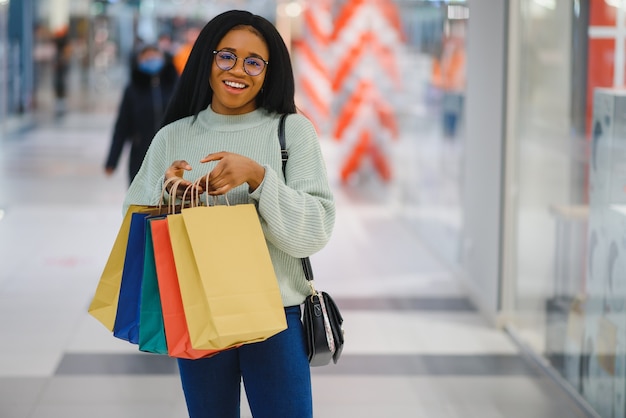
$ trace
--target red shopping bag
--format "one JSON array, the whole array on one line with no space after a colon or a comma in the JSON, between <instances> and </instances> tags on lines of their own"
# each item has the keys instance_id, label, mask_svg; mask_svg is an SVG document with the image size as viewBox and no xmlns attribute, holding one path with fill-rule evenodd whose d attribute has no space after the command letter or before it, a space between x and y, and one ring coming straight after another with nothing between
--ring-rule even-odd
<instances>
[{"instance_id":1,"label":"red shopping bag","mask_svg":"<svg viewBox=\"0 0 626 418\"><path fill-rule=\"evenodd\" d=\"M167 218L149 220L152 233L154 256L162 308L166 339L169 356L178 358L195 359L212 356L224 350L201 350L192 348L181 295L178 283L178 277L171 245Z\"/></svg>"}]
</instances>

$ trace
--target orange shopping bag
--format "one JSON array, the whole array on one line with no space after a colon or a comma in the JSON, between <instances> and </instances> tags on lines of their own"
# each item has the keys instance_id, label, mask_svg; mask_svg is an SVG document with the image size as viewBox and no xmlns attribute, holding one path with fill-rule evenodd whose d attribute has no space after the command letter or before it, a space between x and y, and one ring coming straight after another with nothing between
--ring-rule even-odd
<instances>
[{"instance_id":1,"label":"orange shopping bag","mask_svg":"<svg viewBox=\"0 0 626 418\"><path fill-rule=\"evenodd\" d=\"M154 255L165 330L168 352L168 356L179 358L194 359L212 356L222 350L197 350L192 347L187 326L174 258L169 233L168 222L166 218L149 220L152 233Z\"/></svg>"}]
</instances>

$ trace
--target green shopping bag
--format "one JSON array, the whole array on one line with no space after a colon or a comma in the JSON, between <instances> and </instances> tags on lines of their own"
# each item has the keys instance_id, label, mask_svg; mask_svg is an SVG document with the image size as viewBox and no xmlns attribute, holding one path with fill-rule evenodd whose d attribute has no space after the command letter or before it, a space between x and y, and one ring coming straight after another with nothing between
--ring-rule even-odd
<instances>
[{"instance_id":1,"label":"green shopping bag","mask_svg":"<svg viewBox=\"0 0 626 418\"><path fill-rule=\"evenodd\" d=\"M144 266L141 287L141 293L139 323L139 350L141 351L159 354L168 354L164 325L163 315L156 270L153 241L150 223L156 219L164 219L160 216L155 217L146 218L145 239Z\"/></svg>"}]
</instances>

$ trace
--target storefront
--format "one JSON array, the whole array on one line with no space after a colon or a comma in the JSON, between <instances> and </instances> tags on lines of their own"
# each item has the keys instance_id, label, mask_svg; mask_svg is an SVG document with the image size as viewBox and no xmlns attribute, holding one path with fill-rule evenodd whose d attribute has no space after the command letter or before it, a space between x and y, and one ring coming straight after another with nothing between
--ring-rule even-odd
<instances>
[{"instance_id":1,"label":"storefront","mask_svg":"<svg viewBox=\"0 0 626 418\"><path fill-rule=\"evenodd\" d=\"M506 183L508 211L506 220L508 227L506 260L511 267L503 278L508 291L503 305L513 335L531 350L546 358L559 376L603 417L626 417L626 224L626 156L623 142L626 138L626 99L625 80L626 2L605 0L577 1L562 0L544 1L517 0L510 3L508 108L509 176Z\"/></svg>"}]
</instances>

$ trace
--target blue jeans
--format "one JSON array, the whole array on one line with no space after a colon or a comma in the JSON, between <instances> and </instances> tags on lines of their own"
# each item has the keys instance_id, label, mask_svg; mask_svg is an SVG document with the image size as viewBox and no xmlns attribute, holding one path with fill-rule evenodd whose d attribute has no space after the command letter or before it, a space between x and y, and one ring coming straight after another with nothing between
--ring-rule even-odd
<instances>
[{"instance_id":1,"label":"blue jeans","mask_svg":"<svg viewBox=\"0 0 626 418\"><path fill-rule=\"evenodd\" d=\"M285 307L288 329L262 342L244 345L236 349L228 350L210 358L193 360L177 359L184 393L190 418L236 418L240 417L241 380L242 376L249 405L255 418L312 418L311 374L306 352L303 328L300 318L300 306Z\"/></svg>"}]
</instances>

